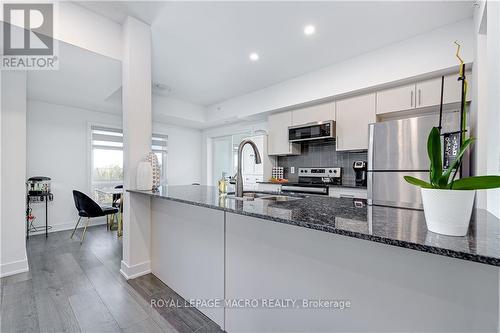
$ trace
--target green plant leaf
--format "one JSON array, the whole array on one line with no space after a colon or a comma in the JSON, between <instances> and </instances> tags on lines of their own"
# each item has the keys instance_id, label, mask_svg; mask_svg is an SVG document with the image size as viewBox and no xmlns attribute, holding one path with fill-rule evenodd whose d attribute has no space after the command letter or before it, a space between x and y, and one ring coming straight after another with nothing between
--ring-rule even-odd
<instances>
[{"instance_id":1,"label":"green plant leaf","mask_svg":"<svg viewBox=\"0 0 500 333\"><path fill-rule=\"evenodd\" d=\"M433 127L429 135L427 145L428 154L430 161L430 180L432 185L439 187L439 181L442 175L443 171L442 167L441 144L441 140L439 130L437 127Z\"/></svg>"},{"instance_id":2,"label":"green plant leaf","mask_svg":"<svg viewBox=\"0 0 500 333\"><path fill-rule=\"evenodd\" d=\"M411 176L404 176L404 179L409 183L413 185L418 186L424 188L432 188L432 185L427 182Z\"/></svg>"},{"instance_id":3,"label":"green plant leaf","mask_svg":"<svg viewBox=\"0 0 500 333\"><path fill-rule=\"evenodd\" d=\"M455 180L452 185L453 190L474 190L487 189L500 188L500 176L476 176Z\"/></svg>"}]
</instances>

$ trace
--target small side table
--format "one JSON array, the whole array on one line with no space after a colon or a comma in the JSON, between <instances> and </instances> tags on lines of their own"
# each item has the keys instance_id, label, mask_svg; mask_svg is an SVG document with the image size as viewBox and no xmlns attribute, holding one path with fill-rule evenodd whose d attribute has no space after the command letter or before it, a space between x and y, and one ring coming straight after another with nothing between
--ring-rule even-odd
<instances>
[{"instance_id":1,"label":"small side table","mask_svg":"<svg viewBox=\"0 0 500 333\"><path fill-rule=\"evenodd\" d=\"M29 217L31 213L31 204L36 203L45 202L45 236L48 237L48 230L53 227L48 225L48 202L53 200L53 193L43 193L41 194L27 194L26 227L26 238L29 239L29 235L32 228L35 228L30 225L30 221Z\"/></svg>"}]
</instances>

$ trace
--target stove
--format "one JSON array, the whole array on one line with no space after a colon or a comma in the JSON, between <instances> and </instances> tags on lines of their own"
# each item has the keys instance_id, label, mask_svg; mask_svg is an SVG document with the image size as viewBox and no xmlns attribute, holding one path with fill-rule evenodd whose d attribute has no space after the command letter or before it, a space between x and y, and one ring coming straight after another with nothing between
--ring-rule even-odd
<instances>
[{"instance_id":1,"label":"stove","mask_svg":"<svg viewBox=\"0 0 500 333\"><path fill-rule=\"evenodd\" d=\"M305 193L323 195L328 195L328 190L330 185L341 185L342 181L342 169L339 167L330 167L326 168L298 168L298 182L294 183L287 183L282 185L282 191L286 192Z\"/></svg>"}]
</instances>

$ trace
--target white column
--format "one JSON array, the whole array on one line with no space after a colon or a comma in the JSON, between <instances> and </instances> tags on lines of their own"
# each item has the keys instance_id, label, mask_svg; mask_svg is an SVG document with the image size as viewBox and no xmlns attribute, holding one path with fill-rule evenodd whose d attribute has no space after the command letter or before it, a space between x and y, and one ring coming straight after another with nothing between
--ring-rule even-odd
<instances>
[{"instance_id":1,"label":"white column","mask_svg":"<svg viewBox=\"0 0 500 333\"><path fill-rule=\"evenodd\" d=\"M151 31L150 26L129 16L123 26L123 40L122 81L124 149L124 189L135 189L135 180L137 165L144 158L151 149L152 120L151 93ZM135 195L125 192L124 209L123 258L120 272L128 279L149 273L151 269L150 255L151 225L151 208L149 196Z\"/></svg>"},{"instance_id":2,"label":"white column","mask_svg":"<svg viewBox=\"0 0 500 333\"><path fill-rule=\"evenodd\" d=\"M500 139L500 134L499 130L500 122L500 78L500 4L495 1L487 1L487 41L488 75L487 79L488 83L488 90L487 119L488 123L487 134L487 173L493 175L500 175L500 147L498 143ZM500 189L487 190L487 207L490 212L500 218Z\"/></svg>"},{"instance_id":3,"label":"white column","mask_svg":"<svg viewBox=\"0 0 500 333\"><path fill-rule=\"evenodd\" d=\"M25 205L26 199L25 195L26 167L26 73L22 71L2 71L1 76L1 156L1 197L0 230L0 273L1 277L23 272L28 270L28 265L26 253L25 227Z\"/></svg>"}]
</instances>

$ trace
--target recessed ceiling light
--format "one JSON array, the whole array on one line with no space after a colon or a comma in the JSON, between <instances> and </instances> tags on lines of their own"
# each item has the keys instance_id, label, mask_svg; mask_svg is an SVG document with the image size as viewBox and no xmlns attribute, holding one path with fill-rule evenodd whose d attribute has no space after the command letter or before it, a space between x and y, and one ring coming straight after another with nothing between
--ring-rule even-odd
<instances>
[{"instance_id":1,"label":"recessed ceiling light","mask_svg":"<svg viewBox=\"0 0 500 333\"><path fill-rule=\"evenodd\" d=\"M311 25L306 25L308 26L305 26L304 30L304 34L310 36L308 35L313 35L315 32L315 26Z\"/></svg>"},{"instance_id":2,"label":"recessed ceiling light","mask_svg":"<svg viewBox=\"0 0 500 333\"><path fill-rule=\"evenodd\" d=\"M253 52L254 53L250 53L249 58L251 61L255 61L254 62L259 60L259 55L257 53Z\"/></svg>"}]
</instances>

